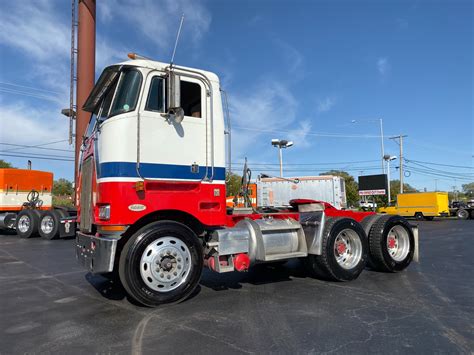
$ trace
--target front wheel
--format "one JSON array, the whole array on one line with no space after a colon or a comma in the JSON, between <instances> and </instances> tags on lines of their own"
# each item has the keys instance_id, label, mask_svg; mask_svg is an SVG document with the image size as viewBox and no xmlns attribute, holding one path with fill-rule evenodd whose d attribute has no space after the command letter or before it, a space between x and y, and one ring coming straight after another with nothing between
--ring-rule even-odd
<instances>
[{"instance_id":1,"label":"front wheel","mask_svg":"<svg viewBox=\"0 0 474 355\"><path fill-rule=\"evenodd\" d=\"M353 219L347 218L335 217L327 220L323 231L322 250L322 255L309 255L305 258L304 263L309 271L313 276L320 277L337 281L349 281L357 278L365 267L368 255L368 244L366 235L363 229L359 223Z\"/></svg>"},{"instance_id":2,"label":"front wheel","mask_svg":"<svg viewBox=\"0 0 474 355\"><path fill-rule=\"evenodd\" d=\"M197 286L201 276L203 264L203 258L202 245L194 232L184 225L173 221L159 221L144 227L129 238L121 253L119 264L119 273L120 279L127 293L136 301L146 306L153 307L166 303L178 302L189 296Z\"/></svg>"}]
</instances>

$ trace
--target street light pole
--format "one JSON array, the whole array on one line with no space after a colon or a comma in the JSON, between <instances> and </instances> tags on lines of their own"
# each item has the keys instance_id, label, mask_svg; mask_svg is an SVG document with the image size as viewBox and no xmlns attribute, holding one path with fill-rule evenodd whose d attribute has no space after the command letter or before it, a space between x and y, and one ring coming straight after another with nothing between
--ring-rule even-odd
<instances>
[{"instance_id":1,"label":"street light pole","mask_svg":"<svg viewBox=\"0 0 474 355\"><path fill-rule=\"evenodd\" d=\"M282 160L282 150L281 146L277 147L279 148L279 156L280 172L280 177L283 177L283 173Z\"/></svg>"},{"instance_id":2,"label":"street light pole","mask_svg":"<svg viewBox=\"0 0 474 355\"><path fill-rule=\"evenodd\" d=\"M282 148L288 148L292 146L293 146L293 142L291 141L276 139L272 139L271 144L272 142L272 146L277 147L278 147L279 151L280 174L280 177L283 177L283 172L282 153Z\"/></svg>"},{"instance_id":3,"label":"street light pole","mask_svg":"<svg viewBox=\"0 0 474 355\"><path fill-rule=\"evenodd\" d=\"M390 205L391 200L391 196L390 177L390 161L397 159L397 157L396 156L384 155L383 158L387 163L387 172L388 188L387 186L388 194L388 205Z\"/></svg>"},{"instance_id":4,"label":"street light pole","mask_svg":"<svg viewBox=\"0 0 474 355\"><path fill-rule=\"evenodd\" d=\"M380 126L381 144L382 160L381 158L382 168L382 172L385 173L384 158L385 155L384 150L384 141L383 124L383 120L381 117L379 120Z\"/></svg>"}]
</instances>

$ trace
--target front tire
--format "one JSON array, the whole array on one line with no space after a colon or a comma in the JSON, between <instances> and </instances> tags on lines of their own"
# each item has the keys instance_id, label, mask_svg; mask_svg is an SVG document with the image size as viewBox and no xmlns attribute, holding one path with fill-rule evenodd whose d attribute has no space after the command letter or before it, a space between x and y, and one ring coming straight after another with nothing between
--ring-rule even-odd
<instances>
[{"instance_id":1,"label":"front tire","mask_svg":"<svg viewBox=\"0 0 474 355\"><path fill-rule=\"evenodd\" d=\"M387 272L396 272L404 270L412 261L414 253L414 236L410 225L406 219L400 216L381 216L372 226L369 233L370 264L375 270Z\"/></svg>"},{"instance_id":2,"label":"front tire","mask_svg":"<svg viewBox=\"0 0 474 355\"><path fill-rule=\"evenodd\" d=\"M39 222L40 216L40 212L37 210L26 209L21 211L18 215L15 223L17 235L18 235L22 238L30 238L34 237L38 235Z\"/></svg>"},{"instance_id":3,"label":"front tire","mask_svg":"<svg viewBox=\"0 0 474 355\"><path fill-rule=\"evenodd\" d=\"M467 220L469 217L469 211L465 210L467 209L460 208L456 213L458 219L465 220Z\"/></svg>"},{"instance_id":4,"label":"front tire","mask_svg":"<svg viewBox=\"0 0 474 355\"><path fill-rule=\"evenodd\" d=\"M356 279L365 268L368 256L368 244L366 235L360 224L356 221L350 218L335 217L327 220L323 231L322 250L322 255L308 255L304 260L304 264L312 276L338 281L348 281Z\"/></svg>"},{"instance_id":5,"label":"front tire","mask_svg":"<svg viewBox=\"0 0 474 355\"><path fill-rule=\"evenodd\" d=\"M121 253L119 263L119 273L120 279L127 293L136 301L146 306L155 307L161 304L178 302L189 296L197 286L201 276L203 265L203 254L201 242L193 231L184 225L173 221L159 221L144 227L131 236L125 245Z\"/></svg>"}]
</instances>

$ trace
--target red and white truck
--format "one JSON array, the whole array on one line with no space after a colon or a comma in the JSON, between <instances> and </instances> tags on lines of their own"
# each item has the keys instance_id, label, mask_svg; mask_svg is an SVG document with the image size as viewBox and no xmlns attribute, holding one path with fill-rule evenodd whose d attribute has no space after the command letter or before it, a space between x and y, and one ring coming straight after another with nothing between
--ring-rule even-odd
<instances>
[{"instance_id":1,"label":"red and white truck","mask_svg":"<svg viewBox=\"0 0 474 355\"><path fill-rule=\"evenodd\" d=\"M404 270L417 255L417 229L400 216L383 216L372 213L339 210L327 203L304 199L289 201L287 206L269 214L249 209L226 211L225 171L225 147L226 131L219 78L211 72L177 66L145 59L137 59L106 67L82 109L92 113L82 150L77 195L79 201L76 252L78 260L90 271L96 273L116 272L128 294L139 303L150 306L179 301L190 295L198 285L204 265L219 273L248 270L252 265L296 258L302 259L310 274L340 281L356 279L369 262L372 268L389 273Z\"/></svg>"}]
</instances>

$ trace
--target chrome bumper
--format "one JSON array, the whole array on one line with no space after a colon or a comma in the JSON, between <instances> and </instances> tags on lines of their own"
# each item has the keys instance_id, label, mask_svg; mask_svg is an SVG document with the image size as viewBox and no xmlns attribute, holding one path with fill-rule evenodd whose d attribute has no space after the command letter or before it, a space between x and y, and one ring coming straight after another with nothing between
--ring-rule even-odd
<instances>
[{"instance_id":1,"label":"chrome bumper","mask_svg":"<svg viewBox=\"0 0 474 355\"><path fill-rule=\"evenodd\" d=\"M105 273L113 271L116 250L118 239L114 238L101 237L97 237L78 232L76 234L76 257L79 263L92 273Z\"/></svg>"}]
</instances>

